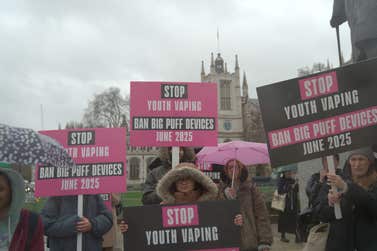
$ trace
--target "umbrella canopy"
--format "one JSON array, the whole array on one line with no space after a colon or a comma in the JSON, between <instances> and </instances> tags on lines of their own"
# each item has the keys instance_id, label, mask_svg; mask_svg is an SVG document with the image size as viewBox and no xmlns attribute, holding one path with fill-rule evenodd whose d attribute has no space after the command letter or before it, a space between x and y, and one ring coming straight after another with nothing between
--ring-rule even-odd
<instances>
[{"instance_id":1,"label":"umbrella canopy","mask_svg":"<svg viewBox=\"0 0 377 251\"><path fill-rule=\"evenodd\" d=\"M237 159L246 165L265 164L271 163L270 162L267 145L263 143L259 143L242 141L231 141L233 142L222 143L215 147L205 147L196 155L199 165L211 163L225 165L228 160L233 159Z\"/></svg>"},{"instance_id":2,"label":"umbrella canopy","mask_svg":"<svg viewBox=\"0 0 377 251\"><path fill-rule=\"evenodd\" d=\"M71 167L75 165L71 158L62 146L50 137L40 134L31 129L11 127L0 123L0 162L16 163L20 164L29 165L39 163L52 165L56 167Z\"/></svg>"}]
</instances>

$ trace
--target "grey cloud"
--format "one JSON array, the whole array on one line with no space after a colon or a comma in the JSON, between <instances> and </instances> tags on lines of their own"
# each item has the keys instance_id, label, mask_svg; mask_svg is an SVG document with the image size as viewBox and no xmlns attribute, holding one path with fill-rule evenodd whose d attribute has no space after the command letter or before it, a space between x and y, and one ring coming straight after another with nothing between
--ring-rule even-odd
<instances>
[{"instance_id":1,"label":"grey cloud","mask_svg":"<svg viewBox=\"0 0 377 251\"><path fill-rule=\"evenodd\" d=\"M285 1L246 1L240 0L230 1L224 0L164 1L84 0L39 0L7 1L0 10L0 90L0 112L1 122L40 129L40 104L43 104L45 112L45 128L55 129L60 121L63 125L69 120L79 120L89 100L94 94L114 85L120 87L123 93L129 93L129 81L133 80L200 81L200 61L204 60L208 72L211 51L217 52L216 30L218 26L220 33L220 50L231 71L234 67L234 54L239 55L241 69L246 71L252 97L256 97L255 86L295 77L297 68L328 59L336 66L337 60L335 34L328 24L332 3L327 0L314 1L304 0L291 0L288 5ZM348 28L342 28L342 42L346 58L350 53Z\"/></svg>"}]
</instances>

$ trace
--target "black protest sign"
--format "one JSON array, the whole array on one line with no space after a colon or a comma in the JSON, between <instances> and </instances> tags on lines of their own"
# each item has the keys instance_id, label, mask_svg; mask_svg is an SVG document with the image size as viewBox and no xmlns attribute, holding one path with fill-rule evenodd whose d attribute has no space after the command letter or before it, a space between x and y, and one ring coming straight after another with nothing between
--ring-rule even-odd
<instances>
[{"instance_id":1,"label":"black protest sign","mask_svg":"<svg viewBox=\"0 0 377 251\"><path fill-rule=\"evenodd\" d=\"M377 60L371 60L324 72L257 88L264 126L267 134L270 158L272 166L278 166L290 163L299 162L346 151L365 146L373 145L377 140Z\"/></svg>"},{"instance_id":2,"label":"black protest sign","mask_svg":"<svg viewBox=\"0 0 377 251\"><path fill-rule=\"evenodd\" d=\"M199 165L199 169L207 176L212 179L215 183L219 183L221 179L221 174L224 168L224 165L216 164L207 164L207 163L203 165Z\"/></svg>"},{"instance_id":3,"label":"black protest sign","mask_svg":"<svg viewBox=\"0 0 377 251\"><path fill-rule=\"evenodd\" d=\"M129 226L128 230L125 235L124 246L124 250L153 251L160 251L209 250L238 251L240 244L240 227L234 224L234 216L240 213L239 202L234 201L219 201L203 202L195 204L157 205L138 207L126 207L124 213L124 217Z\"/></svg>"}]
</instances>

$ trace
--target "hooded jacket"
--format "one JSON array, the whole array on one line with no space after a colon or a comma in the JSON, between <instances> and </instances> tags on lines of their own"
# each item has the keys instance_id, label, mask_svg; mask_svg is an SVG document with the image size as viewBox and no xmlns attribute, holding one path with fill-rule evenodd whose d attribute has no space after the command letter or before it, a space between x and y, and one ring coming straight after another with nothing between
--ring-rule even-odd
<instances>
[{"instance_id":1,"label":"hooded jacket","mask_svg":"<svg viewBox=\"0 0 377 251\"><path fill-rule=\"evenodd\" d=\"M158 182L171 168L171 157L169 151L167 147L161 147L159 151L159 156L157 157L161 160L159 165L150 171L147 176L144 186L143 192L142 201L144 205L151 204L158 204L161 202L161 198L157 195L156 191L156 187ZM180 162L194 162L195 158L195 154L193 149L184 147L184 154Z\"/></svg>"},{"instance_id":2,"label":"hooded jacket","mask_svg":"<svg viewBox=\"0 0 377 251\"><path fill-rule=\"evenodd\" d=\"M218 191L216 184L208 177L199 170L194 168L195 166L190 163L180 163L176 168L171 170L159 181L156 189L158 196L162 199L164 203L169 204L179 203L177 197L175 193L175 183L179 180L186 178L190 178L199 184L200 188L198 192L198 196L193 197L189 194L187 198L179 198L179 200L182 200L188 203L197 202L207 201L216 199Z\"/></svg>"},{"instance_id":3,"label":"hooded jacket","mask_svg":"<svg viewBox=\"0 0 377 251\"><path fill-rule=\"evenodd\" d=\"M326 251L351 251L355 250L362 251L372 251L377 250L377 242L376 238L377 228L377 175L373 165L369 166L370 170L364 178L356 180L352 180L349 161L347 162L343 170L343 178L347 183L348 189L343 195L340 203L342 214L342 219L335 219L334 208L329 206L327 196L330 186L326 185L320 190L320 212L319 216L321 221L330 223L330 228L326 247ZM352 154L363 154L359 151L354 151L349 155L349 159ZM373 159L372 155L363 153L371 160Z\"/></svg>"},{"instance_id":4,"label":"hooded jacket","mask_svg":"<svg viewBox=\"0 0 377 251\"><path fill-rule=\"evenodd\" d=\"M48 237L49 243L49 247L51 251L76 251L77 236L76 225L79 220L77 213L77 196L61 196L59 197L50 197L45 204L45 205L41 212L44 225L45 233ZM89 232L83 233L83 250L98 251L102 251L102 236L111 229L113 223L112 219L112 215L103 202L99 195L84 195L84 202L83 215L88 218L93 228Z\"/></svg>"},{"instance_id":5,"label":"hooded jacket","mask_svg":"<svg viewBox=\"0 0 377 251\"><path fill-rule=\"evenodd\" d=\"M241 250L257 250L258 247L271 246L273 239L269 215L263 196L256 186L248 178L248 173L246 168L241 168L240 183L236 196L240 203L241 212L244 220L243 226L241 228ZM226 176L225 172L222 172L221 177L221 181L219 187L219 199L226 200L225 189L231 185L231 180Z\"/></svg>"},{"instance_id":6,"label":"hooded jacket","mask_svg":"<svg viewBox=\"0 0 377 251\"><path fill-rule=\"evenodd\" d=\"M7 239L2 238L0 250L19 251L25 250L27 241L29 245L28 251L39 251L44 250L43 233L43 227L41 219L38 215L36 226L33 232L33 236L29 236L29 218L30 212L23 208L25 198L24 181L21 175L16 171L6 168L0 168L0 171L3 173L9 178L11 187L11 204L6 218L0 221L1 236Z\"/></svg>"}]
</instances>

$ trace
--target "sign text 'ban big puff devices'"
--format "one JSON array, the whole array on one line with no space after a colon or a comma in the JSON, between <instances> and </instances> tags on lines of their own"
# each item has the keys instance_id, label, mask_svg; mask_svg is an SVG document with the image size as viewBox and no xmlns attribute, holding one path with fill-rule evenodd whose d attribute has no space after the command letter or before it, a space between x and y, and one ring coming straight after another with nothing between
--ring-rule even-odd
<instances>
[{"instance_id":1,"label":"sign text 'ban big puff devices'","mask_svg":"<svg viewBox=\"0 0 377 251\"><path fill-rule=\"evenodd\" d=\"M47 196L72 195L85 194L93 194L117 192L126 192L126 132L125 128L87 128L85 129L55 130L47 131L40 131L40 133L48 136L59 142L65 149L74 161L76 165L71 168L61 168L53 166L39 165L36 174L36 190L35 195L40 197Z\"/></svg>"},{"instance_id":2,"label":"sign text 'ban big puff devices'","mask_svg":"<svg viewBox=\"0 0 377 251\"><path fill-rule=\"evenodd\" d=\"M260 102L264 126L267 134L270 157L273 166L277 166L302 161L351 150L355 148L373 145L377 140L377 100L374 95L377 91L377 60L370 60L317 74L257 88L258 96Z\"/></svg>"},{"instance_id":3,"label":"sign text 'ban big puff devices'","mask_svg":"<svg viewBox=\"0 0 377 251\"><path fill-rule=\"evenodd\" d=\"M210 83L193 83L159 82L131 82L131 114L130 143L134 146L192 146L217 145L217 88L216 84Z\"/></svg>"}]
</instances>

